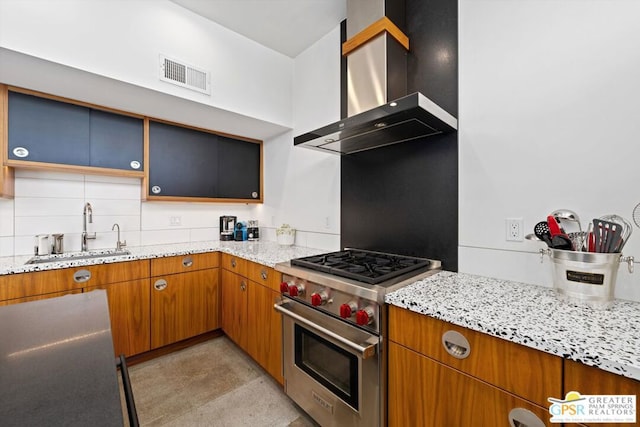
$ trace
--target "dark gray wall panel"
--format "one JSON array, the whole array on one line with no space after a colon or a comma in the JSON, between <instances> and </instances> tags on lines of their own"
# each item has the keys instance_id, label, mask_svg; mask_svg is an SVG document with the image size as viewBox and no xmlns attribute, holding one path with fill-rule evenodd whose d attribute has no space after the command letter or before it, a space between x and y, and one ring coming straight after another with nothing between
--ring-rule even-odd
<instances>
[{"instance_id":1,"label":"dark gray wall panel","mask_svg":"<svg viewBox=\"0 0 640 427\"><path fill-rule=\"evenodd\" d=\"M410 40L410 49L408 57L408 93L421 92L454 116L458 117L458 41L457 37L458 27L457 23L458 19L457 0L407 0L406 4L407 12L407 34Z\"/></svg>"},{"instance_id":2,"label":"dark gray wall panel","mask_svg":"<svg viewBox=\"0 0 640 427\"><path fill-rule=\"evenodd\" d=\"M454 132L344 156L341 160L341 246L358 248L440 259L445 270L458 271L458 134ZM408 57L407 93L421 92L457 117L458 109L457 44L457 0L406 0L406 32L410 39L410 51Z\"/></svg>"}]
</instances>

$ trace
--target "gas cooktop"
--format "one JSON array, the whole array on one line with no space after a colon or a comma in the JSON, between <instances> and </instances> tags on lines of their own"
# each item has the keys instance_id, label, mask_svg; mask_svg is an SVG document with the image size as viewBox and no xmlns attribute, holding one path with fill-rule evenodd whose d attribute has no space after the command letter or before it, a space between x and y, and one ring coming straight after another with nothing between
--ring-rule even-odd
<instances>
[{"instance_id":1,"label":"gas cooktop","mask_svg":"<svg viewBox=\"0 0 640 427\"><path fill-rule=\"evenodd\" d=\"M356 249L345 249L345 250L290 260L291 265L310 269L371 284L378 284L412 271L430 266L434 261L427 259Z\"/></svg>"}]
</instances>

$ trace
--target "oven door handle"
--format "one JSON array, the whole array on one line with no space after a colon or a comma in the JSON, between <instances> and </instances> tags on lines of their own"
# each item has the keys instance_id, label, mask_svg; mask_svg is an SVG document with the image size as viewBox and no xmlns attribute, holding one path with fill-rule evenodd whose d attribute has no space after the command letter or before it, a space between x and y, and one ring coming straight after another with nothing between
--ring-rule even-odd
<instances>
[{"instance_id":1,"label":"oven door handle","mask_svg":"<svg viewBox=\"0 0 640 427\"><path fill-rule=\"evenodd\" d=\"M297 314L285 308L286 302L275 303L274 308L281 313L310 328L317 332L321 333L330 337L359 353L362 359L368 359L376 354L377 341L375 344L367 343L368 345L364 346L353 342Z\"/></svg>"}]
</instances>

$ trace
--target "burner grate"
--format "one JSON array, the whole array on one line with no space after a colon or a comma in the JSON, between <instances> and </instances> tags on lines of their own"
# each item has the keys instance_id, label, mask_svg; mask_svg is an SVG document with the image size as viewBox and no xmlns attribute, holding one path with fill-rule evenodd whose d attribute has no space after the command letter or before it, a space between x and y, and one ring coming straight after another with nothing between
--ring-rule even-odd
<instances>
[{"instance_id":1,"label":"burner grate","mask_svg":"<svg viewBox=\"0 0 640 427\"><path fill-rule=\"evenodd\" d=\"M377 284L414 270L430 265L430 260L418 258L360 250L349 249L341 251L295 259L291 260L291 265L303 267L371 284Z\"/></svg>"}]
</instances>

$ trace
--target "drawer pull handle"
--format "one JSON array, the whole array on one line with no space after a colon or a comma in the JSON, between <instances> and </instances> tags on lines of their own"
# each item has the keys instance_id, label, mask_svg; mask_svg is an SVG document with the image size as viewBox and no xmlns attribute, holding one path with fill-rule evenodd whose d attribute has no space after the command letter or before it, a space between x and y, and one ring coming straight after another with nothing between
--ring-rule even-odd
<instances>
[{"instance_id":1,"label":"drawer pull handle","mask_svg":"<svg viewBox=\"0 0 640 427\"><path fill-rule=\"evenodd\" d=\"M182 262L182 265L185 267L190 267L193 265L193 261L191 257L185 257Z\"/></svg>"},{"instance_id":2,"label":"drawer pull handle","mask_svg":"<svg viewBox=\"0 0 640 427\"><path fill-rule=\"evenodd\" d=\"M168 285L167 281L164 279L159 279L154 283L154 287L157 291L161 291L165 289Z\"/></svg>"},{"instance_id":3,"label":"drawer pull handle","mask_svg":"<svg viewBox=\"0 0 640 427\"><path fill-rule=\"evenodd\" d=\"M545 427L545 423L538 417L532 412L524 408L513 408L509 413L509 422L511 427Z\"/></svg>"},{"instance_id":4,"label":"drawer pull handle","mask_svg":"<svg viewBox=\"0 0 640 427\"><path fill-rule=\"evenodd\" d=\"M267 280L268 276L268 274L266 270L265 269L261 269L261 270L260 274L263 280Z\"/></svg>"},{"instance_id":5,"label":"drawer pull handle","mask_svg":"<svg viewBox=\"0 0 640 427\"><path fill-rule=\"evenodd\" d=\"M240 287L242 291L245 291L246 289L246 283L243 279L240 284Z\"/></svg>"},{"instance_id":6,"label":"drawer pull handle","mask_svg":"<svg viewBox=\"0 0 640 427\"><path fill-rule=\"evenodd\" d=\"M82 269L75 272L73 277L75 282L78 283L84 283L90 280L91 276L91 272L90 271L85 269Z\"/></svg>"},{"instance_id":7,"label":"drawer pull handle","mask_svg":"<svg viewBox=\"0 0 640 427\"><path fill-rule=\"evenodd\" d=\"M236 259L234 258L232 259L231 260L231 265L234 269L236 266Z\"/></svg>"},{"instance_id":8,"label":"drawer pull handle","mask_svg":"<svg viewBox=\"0 0 640 427\"><path fill-rule=\"evenodd\" d=\"M447 353L454 357L459 359L463 359L469 356L470 352L470 345L467 339L459 332L450 330L444 333L442 337L442 343Z\"/></svg>"}]
</instances>

